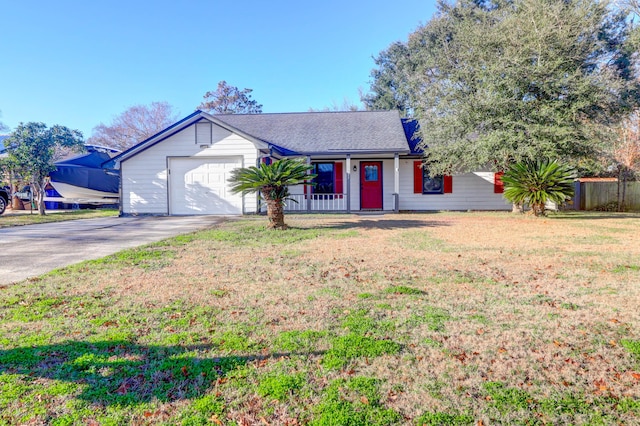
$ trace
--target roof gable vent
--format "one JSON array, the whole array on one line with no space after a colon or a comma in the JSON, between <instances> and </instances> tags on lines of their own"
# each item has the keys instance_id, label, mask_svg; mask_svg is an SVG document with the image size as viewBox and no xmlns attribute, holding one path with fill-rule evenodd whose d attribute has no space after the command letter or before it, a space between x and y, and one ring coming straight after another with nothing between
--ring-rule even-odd
<instances>
[{"instance_id":1,"label":"roof gable vent","mask_svg":"<svg viewBox=\"0 0 640 426\"><path fill-rule=\"evenodd\" d=\"M208 146L212 145L212 127L213 123L206 121L203 121L195 123L195 131L196 135L195 140L195 144L201 146Z\"/></svg>"}]
</instances>

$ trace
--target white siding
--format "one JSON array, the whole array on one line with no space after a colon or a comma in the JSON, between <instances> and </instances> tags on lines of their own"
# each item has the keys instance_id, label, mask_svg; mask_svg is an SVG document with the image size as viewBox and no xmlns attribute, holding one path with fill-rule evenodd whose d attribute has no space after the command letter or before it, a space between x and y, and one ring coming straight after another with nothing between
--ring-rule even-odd
<instances>
[{"instance_id":1,"label":"white siding","mask_svg":"<svg viewBox=\"0 0 640 426\"><path fill-rule=\"evenodd\" d=\"M511 210L511 205L499 194L494 193L494 174L490 172L476 172L452 176L453 192L446 194L414 194L413 181L413 159L400 159L400 189L399 206L400 210Z\"/></svg>"},{"instance_id":2,"label":"white siding","mask_svg":"<svg viewBox=\"0 0 640 426\"><path fill-rule=\"evenodd\" d=\"M168 157L220 157L224 156L243 157L243 167L256 165L258 150L252 142L215 125L213 127L213 143L209 148L203 149L196 143L195 134L195 125L192 125L121 163L122 183L122 208L124 214L168 214L168 176L167 171ZM257 207L255 195L248 195L244 197L244 213L254 213Z\"/></svg>"},{"instance_id":3,"label":"white siding","mask_svg":"<svg viewBox=\"0 0 640 426\"><path fill-rule=\"evenodd\" d=\"M453 210L511 210L511 205L499 194L494 193L494 173L485 171L456 175L452 177L453 192L446 194L413 194L413 165L414 159L399 159L399 185L400 189L399 202L399 209L406 211ZM351 199L351 211L360 211L360 173L362 161L382 161L383 185L383 211L393 211L394 175L394 159L371 159L351 158L351 185L350 189ZM290 194L295 195L304 194L303 185L298 185L290 188ZM346 193L347 176L346 161L342 161L344 165L343 179ZM296 206L296 210L306 211L306 205ZM334 161L321 159L319 161ZM356 165L356 172L352 170Z\"/></svg>"},{"instance_id":4,"label":"white siding","mask_svg":"<svg viewBox=\"0 0 640 426\"><path fill-rule=\"evenodd\" d=\"M383 210L393 210L394 174L394 159L355 159L351 158L351 168L350 172L351 176L350 194L351 202L351 210L356 211L360 209L360 163L363 161L382 161L383 191ZM346 160L343 161L337 160L335 162L343 162L343 192L346 193L347 175ZM305 193L302 185L290 186L290 193L293 195ZM335 160L317 160L320 162ZM354 166L356 166L356 172L352 171ZM312 162L317 161L312 158Z\"/></svg>"}]
</instances>

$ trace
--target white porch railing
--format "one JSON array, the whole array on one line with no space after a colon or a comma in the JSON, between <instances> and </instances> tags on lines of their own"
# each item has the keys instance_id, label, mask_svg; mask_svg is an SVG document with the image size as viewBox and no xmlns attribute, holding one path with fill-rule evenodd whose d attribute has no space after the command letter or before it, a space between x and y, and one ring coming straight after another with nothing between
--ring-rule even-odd
<instances>
[{"instance_id":1,"label":"white porch railing","mask_svg":"<svg viewBox=\"0 0 640 426\"><path fill-rule=\"evenodd\" d=\"M287 200L285 204L285 211L294 212L308 212L306 211L317 212L346 211L347 209L346 194L296 194L294 195L290 195L290 199ZM266 211L266 203L261 198L260 203L262 212Z\"/></svg>"}]
</instances>

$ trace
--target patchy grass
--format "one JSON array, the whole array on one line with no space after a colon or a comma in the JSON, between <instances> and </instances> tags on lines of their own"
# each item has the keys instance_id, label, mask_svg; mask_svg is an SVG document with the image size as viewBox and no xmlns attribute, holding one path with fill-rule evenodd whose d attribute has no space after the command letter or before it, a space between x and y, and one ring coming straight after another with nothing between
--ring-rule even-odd
<instances>
[{"instance_id":1,"label":"patchy grass","mask_svg":"<svg viewBox=\"0 0 640 426\"><path fill-rule=\"evenodd\" d=\"M47 213L45 216L40 216L35 209L34 214L24 213L14 213L10 210L0 216L0 228L26 225L44 223L58 222L71 220L117 216L119 211L115 209L98 209L92 210L88 210L82 210L64 211Z\"/></svg>"},{"instance_id":2,"label":"patchy grass","mask_svg":"<svg viewBox=\"0 0 640 426\"><path fill-rule=\"evenodd\" d=\"M450 213L419 215L388 215L378 218L343 216L287 216L292 228L278 233L264 230L264 218L249 217L223 223L217 228L178 237L65 268L22 283L0 287L0 424L159 424L462 425L491 424L640 424L640 242L637 238L640 215L569 213L539 219L500 213Z\"/></svg>"}]
</instances>

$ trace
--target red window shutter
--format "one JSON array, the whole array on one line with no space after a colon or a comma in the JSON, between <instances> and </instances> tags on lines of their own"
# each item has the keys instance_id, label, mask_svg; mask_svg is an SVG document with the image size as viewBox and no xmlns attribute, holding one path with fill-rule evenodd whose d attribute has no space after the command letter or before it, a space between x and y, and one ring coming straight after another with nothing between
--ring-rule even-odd
<instances>
[{"instance_id":1,"label":"red window shutter","mask_svg":"<svg viewBox=\"0 0 640 426\"><path fill-rule=\"evenodd\" d=\"M503 172L499 172L494 174L494 193L503 193L504 191L504 184L502 180L502 176L505 174Z\"/></svg>"},{"instance_id":2,"label":"red window shutter","mask_svg":"<svg viewBox=\"0 0 640 426\"><path fill-rule=\"evenodd\" d=\"M305 185L307 184L303 185L304 195L305 195L305 199L307 199L307 194L311 192L308 188L309 188L309 185ZM310 182L310 180L305 180L305 183Z\"/></svg>"},{"instance_id":3,"label":"red window shutter","mask_svg":"<svg viewBox=\"0 0 640 426\"><path fill-rule=\"evenodd\" d=\"M341 162L335 162L334 165L334 193L341 194L343 193L343 163Z\"/></svg>"},{"instance_id":4,"label":"red window shutter","mask_svg":"<svg viewBox=\"0 0 640 426\"><path fill-rule=\"evenodd\" d=\"M414 161L414 193L419 193L420 195L423 191L423 170L421 166L422 162L420 161Z\"/></svg>"},{"instance_id":5,"label":"red window shutter","mask_svg":"<svg viewBox=\"0 0 640 426\"><path fill-rule=\"evenodd\" d=\"M444 189L444 193L452 193L453 186L452 183L452 176L450 175L444 175L443 179Z\"/></svg>"}]
</instances>

